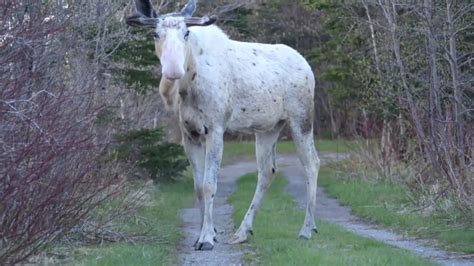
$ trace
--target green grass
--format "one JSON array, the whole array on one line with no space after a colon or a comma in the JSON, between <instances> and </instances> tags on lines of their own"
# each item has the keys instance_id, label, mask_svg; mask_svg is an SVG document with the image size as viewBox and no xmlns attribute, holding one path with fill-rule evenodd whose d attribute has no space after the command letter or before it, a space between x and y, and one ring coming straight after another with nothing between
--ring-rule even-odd
<instances>
[{"instance_id":1,"label":"green grass","mask_svg":"<svg viewBox=\"0 0 474 266\"><path fill-rule=\"evenodd\" d=\"M177 210L190 206L193 196L193 187L190 179L184 180L184 182L161 184L149 188L150 200L145 207L138 211L134 217L127 217L123 225L126 232L141 235L145 234L153 240L131 243L125 242L100 246L94 246L78 249L74 251L75 260L71 265L103 265L118 266L122 265L126 266L131 265L172 265L177 263L177 247L182 238L182 234L180 230L181 221Z\"/></svg>"},{"instance_id":2,"label":"green grass","mask_svg":"<svg viewBox=\"0 0 474 266\"><path fill-rule=\"evenodd\" d=\"M350 206L354 214L365 219L365 220L395 229L404 235L416 236L428 239L435 239L445 249L454 251L458 251L470 254L474 254L474 228L468 226L459 221L454 208L451 215L423 215L419 212L411 211L415 209L409 199L408 191L403 186L390 183L385 181L370 179L363 179L359 177L353 177L346 171L339 171L334 168L345 169L344 165L340 163L335 165L321 168L320 176L318 181L320 185L324 187L330 196L338 198L341 203Z\"/></svg>"},{"instance_id":3,"label":"green grass","mask_svg":"<svg viewBox=\"0 0 474 266\"><path fill-rule=\"evenodd\" d=\"M247 141L245 142L226 142L224 150L223 161L224 164L229 163L235 160L242 159L255 159L255 145L253 141ZM355 142L346 140L315 140L316 148L319 152L334 152L345 153L355 149L357 146ZM282 154L291 154L296 152L296 148L293 141L279 141L277 145L277 153Z\"/></svg>"},{"instance_id":4,"label":"green grass","mask_svg":"<svg viewBox=\"0 0 474 266\"><path fill-rule=\"evenodd\" d=\"M282 178L277 178L266 195L260 211L257 216L253 228L256 236L250 236L249 243L252 249L256 251L256 256L247 256L246 259L249 264L276 265L433 265L405 251L390 247L375 241L364 239L346 231L337 226L322 221L318 221L319 234L309 241L300 240L297 236L304 219L304 212L296 208L297 207L289 194L282 192L287 181ZM245 213L255 190L256 182L256 175L252 174L242 177L238 182L238 191L229 199L235 208L234 221L238 225Z\"/></svg>"}]
</instances>

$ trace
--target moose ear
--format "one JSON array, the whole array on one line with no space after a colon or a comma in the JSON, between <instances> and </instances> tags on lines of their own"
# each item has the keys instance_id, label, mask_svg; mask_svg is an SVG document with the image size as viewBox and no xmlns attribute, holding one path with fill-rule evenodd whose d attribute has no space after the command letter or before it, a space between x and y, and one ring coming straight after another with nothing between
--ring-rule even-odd
<instances>
[{"instance_id":1,"label":"moose ear","mask_svg":"<svg viewBox=\"0 0 474 266\"><path fill-rule=\"evenodd\" d=\"M157 14L154 9L151 3L150 4L150 0L135 0L135 4L137 13L145 17L150 18L156 18L157 16Z\"/></svg>"},{"instance_id":2,"label":"moose ear","mask_svg":"<svg viewBox=\"0 0 474 266\"><path fill-rule=\"evenodd\" d=\"M189 1L186 5L181 11L180 14L184 17L192 17L192 16L196 10L196 0L189 0Z\"/></svg>"}]
</instances>

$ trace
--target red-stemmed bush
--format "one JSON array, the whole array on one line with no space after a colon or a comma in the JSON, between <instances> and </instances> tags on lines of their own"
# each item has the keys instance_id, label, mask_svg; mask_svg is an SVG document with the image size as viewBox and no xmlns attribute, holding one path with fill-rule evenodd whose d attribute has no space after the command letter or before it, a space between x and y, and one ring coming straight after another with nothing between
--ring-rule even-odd
<instances>
[{"instance_id":1,"label":"red-stemmed bush","mask_svg":"<svg viewBox=\"0 0 474 266\"><path fill-rule=\"evenodd\" d=\"M67 233L85 219L98 204L121 191L122 180L104 167L102 162L107 149L108 140L103 133L98 137L97 115L104 106L97 100L100 84L99 63L87 57L87 47L82 45L77 33L72 31L76 18L71 7L60 5L56 3L25 3L30 1L4 1L0 6L0 208L0 264L14 264L23 261L43 248L50 242Z\"/></svg>"}]
</instances>

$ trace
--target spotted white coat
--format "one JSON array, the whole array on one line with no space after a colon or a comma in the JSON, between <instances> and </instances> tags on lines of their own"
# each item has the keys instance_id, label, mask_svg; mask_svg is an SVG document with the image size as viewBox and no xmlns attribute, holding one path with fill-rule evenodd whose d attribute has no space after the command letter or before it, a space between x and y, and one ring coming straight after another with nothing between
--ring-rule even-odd
<instances>
[{"instance_id":1,"label":"spotted white coat","mask_svg":"<svg viewBox=\"0 0 474 266\"><path fill-rule=\"evenodd\" d=\"M308 197L305 220L300 233L300 238L309 239L316 228L314 217L316 198L317 179L320 162L314 146L313 135L314 94L315 82L311 67L299 53L288 46L279 44L275 45L234 41L230 39L217 26L209 25L212 18L190 18L195 8L195 1L191 0L181 12L159 16L152 10L148 0L136 0L138 15L129 18L128 23L135 26L148 26L154 30L156 54L161 61L163 77L160 84L160 93L168 108L175 110L179 115L179 123L183 133L183 144L193 170L195 192L201 208L201 232L196 244L196 249L207 250L214 248L216 234L213 224L213 202L217 189L217 182L224 144L223 138L226 131L255 133L256 139L256 153L258 168L258 182L256 191L250 206L239 228L229 242L233 244L244 242L252 231L252 226L255 215L261 204L263 196L273 179L276 171L275 156L276 143L281 130L285 125L289 126L308 180L307 191Z\"/></svg>"}]
</instances>

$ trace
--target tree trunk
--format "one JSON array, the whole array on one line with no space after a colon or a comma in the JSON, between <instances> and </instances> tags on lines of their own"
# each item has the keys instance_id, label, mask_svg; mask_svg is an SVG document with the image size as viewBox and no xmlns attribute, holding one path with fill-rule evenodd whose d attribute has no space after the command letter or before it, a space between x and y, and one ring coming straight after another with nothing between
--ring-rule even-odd
<instances>
[{"instance_id":1,"label":"tree trunk","mask_svg":"<svg viewBox=\"0 0 474 266\"><path fill-rule=\"evenodd\" d=\"M463 119L461 114L461 110L463 110L462 95L461 87L459 85L459 69L457 60L458 60L457 52L456 35L455 27L452 15L452 7L453 1L447 0L446 5L447 20L449 40L449 48L448 59L450 67L451 73L454 100L453 109L453 121L455 125L456 137L456 145L459 150L464 150L464 126ZM461 164L462 164L460 169L464 169L464 155L462 158L458 158Z\"/></svg>"}]
</instances>

